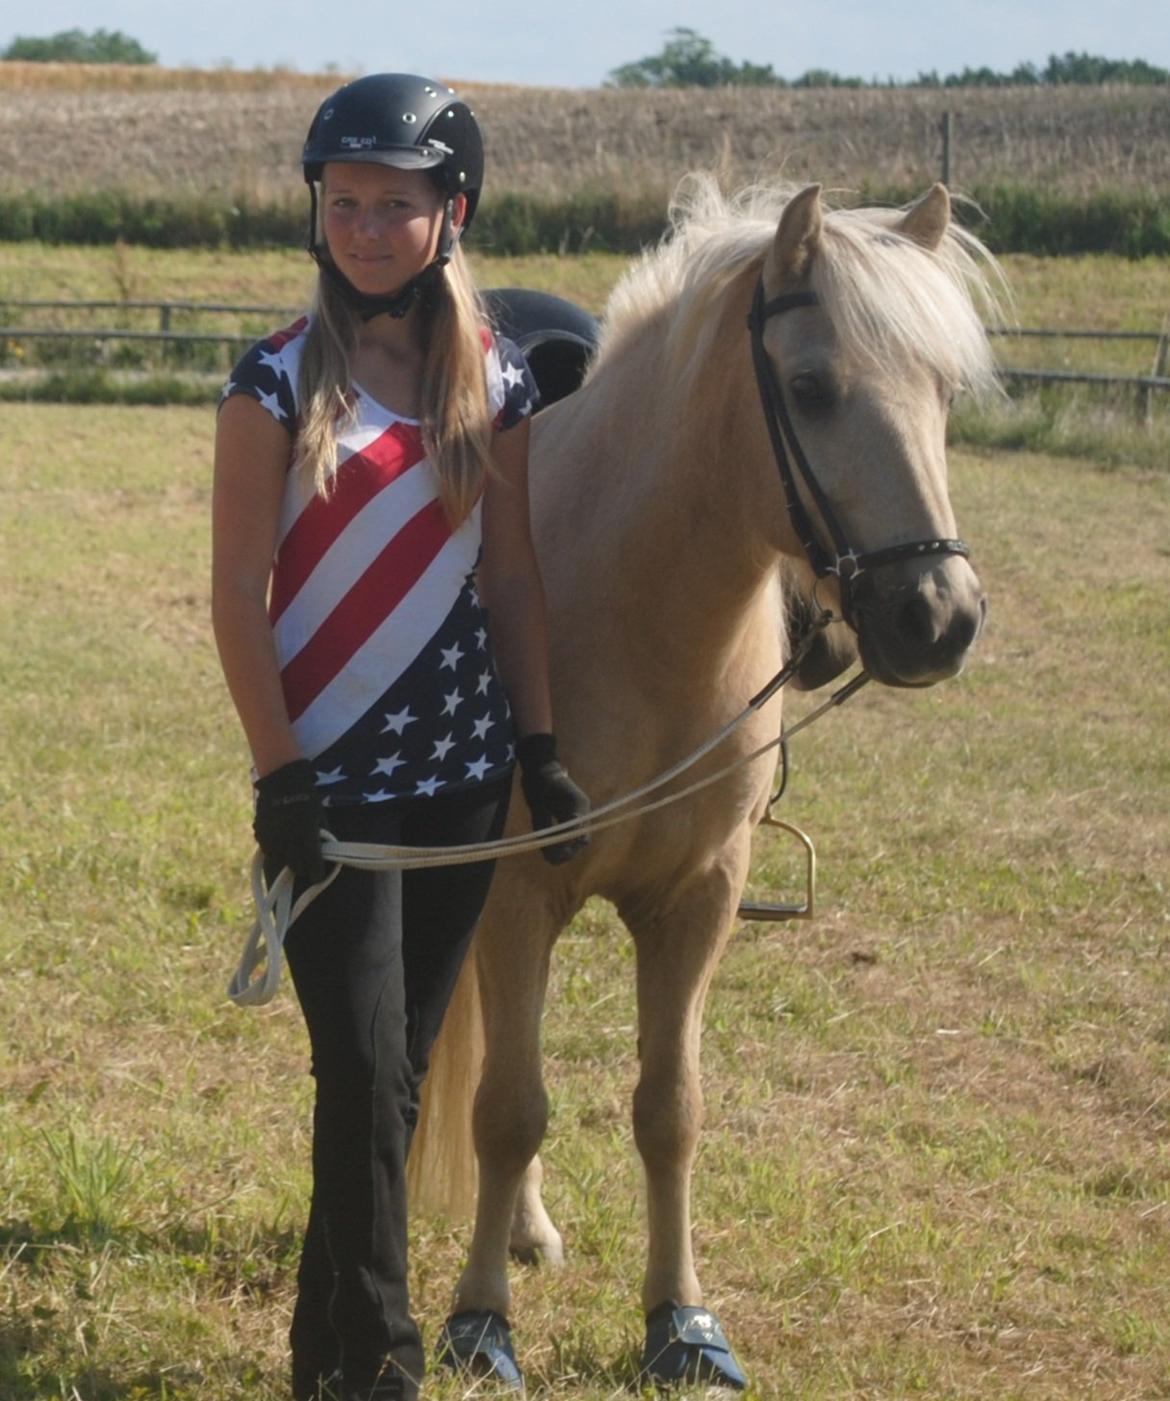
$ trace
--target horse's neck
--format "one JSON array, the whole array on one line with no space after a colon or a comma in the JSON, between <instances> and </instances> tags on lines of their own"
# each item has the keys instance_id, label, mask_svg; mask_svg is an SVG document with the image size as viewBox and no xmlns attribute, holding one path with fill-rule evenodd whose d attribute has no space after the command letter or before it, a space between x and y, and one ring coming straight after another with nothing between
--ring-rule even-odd
<instances>
[{"instance_id":1,"label":"horse's neck","mask_svg":"<svg viewBox=\"0 0 1170 1401\"><path fill-rule=\"evenodd\" d=\"M638 600L653 616L654 632L687 639L687 646L708 655L734 643L775 570L775 528L780 505L779 487L761 455L768 452L742 315L737 306L728 312L688 397L665 379L662 327L652 324L616 352L583 393L568 441L555 447L570 457L557 510L568 504L573 524L572 543L563 537L590 580L612 600ZM630 627L644 631L647 623L630 618Z\"/></svg>"}]
</instances>

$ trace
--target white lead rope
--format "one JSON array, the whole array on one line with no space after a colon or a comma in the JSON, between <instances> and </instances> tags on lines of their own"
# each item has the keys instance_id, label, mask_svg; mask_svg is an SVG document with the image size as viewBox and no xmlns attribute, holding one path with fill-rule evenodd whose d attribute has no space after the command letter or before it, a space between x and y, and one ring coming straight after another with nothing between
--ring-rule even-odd
<instances>
[{"instance_id":1,"label":"white lead rope","mask_svg":"<svg viewBox=\"0 0 1170 1401\"><path fill-rule=\"evenodd\" d=\"M643 786L598 807L585 816L532 832L481 843L435 847L406 846L340 842L323 830L321 855L333 868L323 881L306 889L293 905L293 874L285 867L269 886L264 878L262 851L253 856L251 879L256 918L244 944L239 965L228 987L228 997L238 1006L260 1006L273 999L281 979L283 942L290 927L308 905L334 881L343 866L375 871L417 869L458 865L530 853L581 834L590 834L670 805L718 781L768 753L831 708L842 703L870 678L863 672L789 730L718 771L654 801L630 807L692 767L727 738L751 714L760 709L792 673L795 659L729 723L693 752ZM262 977L254 976L261 963L265 965Z\"/></svg>"}]
</instances>

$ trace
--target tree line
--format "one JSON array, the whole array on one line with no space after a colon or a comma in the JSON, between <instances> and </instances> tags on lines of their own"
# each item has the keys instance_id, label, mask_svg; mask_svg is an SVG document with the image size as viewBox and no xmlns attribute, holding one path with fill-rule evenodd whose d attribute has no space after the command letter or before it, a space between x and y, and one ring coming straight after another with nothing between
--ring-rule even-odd
<instances>
[{"instance_id":1,"label":"tree line","mask_svg":"<svg viewBox=\"0 0 1170 1401\"><path fill-rule=\"evenodd\" d=\"M672 28L661 52L615 68L607 75L606 86L621 88L751 86L802 88L861 87L933 88L1090 85L1111 83L1151 85L1170 84L1170 71L1139 60L1118 60L1069 51L1062 55L1051 55L1043 68L1027 61L1004 73L984 66L942 76L935 70L922 72L909 81L866 79L841 75L826 69L810 69L792 81L776 73L771 65L735 61L717 52L712 42L690 27Z\"/></svg>"},{"instance_id":2,"label":"tree line","mask_svg":"<svg viewBox=\"0 0 1170 1401\"><path fill-rule=\"evenodd\" d=\"M48 37L16 36L0 54L0 60L43 62L119 64L157 64L157 55L149 52L136 40L120 32L98 29L88 33L76 27Z\"/></svg>"},{"instance_id":3,"label":"tree line","mask_svg":"<svg viewBox=\"0 0 1170 1401\"><path fill-rule=\"evenodd\" d=\"M792 88L941 88L1123 84L1170 85L1170 71L1140 59L1122 60L1075 52L1050 55L1043 68L1027 61L1004 73L983 66L941 76L937 70L923 71L910 81L863 79L816 67L791 80L775 72L771 64L737 62L717 52L712 42L690 27L678 26L669 31L661 53L616 67L608 74L604 85L617 88L752 86ZM47 37L16 36L0 53L0 60L80 63L157 64L157 55L147 51L138 41L121 32L98 29L88 33L76 27Z\"/></svg>"}]
</instances>

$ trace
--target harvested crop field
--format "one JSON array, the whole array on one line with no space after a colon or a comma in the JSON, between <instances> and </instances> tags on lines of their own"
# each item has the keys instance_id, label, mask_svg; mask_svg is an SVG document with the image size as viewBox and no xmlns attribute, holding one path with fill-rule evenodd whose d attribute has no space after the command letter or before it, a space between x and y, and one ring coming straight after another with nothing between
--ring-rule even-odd
<instances>
[{"instance_id":1,"label":"harvested crop field","mask_svg":"<svg viewBox=\"0 0 1170 1401\"><path fill-rule=\"evenodd\" d=\"M1146 189L1170 183L1170 88L872 89L545 90L465 84L487 133L493 186L555 195L582 188L614 185L666 191L689 169L718 166L734 184L782 172L794 181L812 177L843 188L925 185L940 174L941 113L952 111L956 130L952 184L960 188L1000 181L1028 181L1072 193ZM164 194L222 191L272 198L298 192L297 153L315 103L342 81L338 75L180 71L104 69L79 74L77 65L0 64L0 148L6 153L0 193L60 194L105 188Z\"/></svg>"}]
</instances>

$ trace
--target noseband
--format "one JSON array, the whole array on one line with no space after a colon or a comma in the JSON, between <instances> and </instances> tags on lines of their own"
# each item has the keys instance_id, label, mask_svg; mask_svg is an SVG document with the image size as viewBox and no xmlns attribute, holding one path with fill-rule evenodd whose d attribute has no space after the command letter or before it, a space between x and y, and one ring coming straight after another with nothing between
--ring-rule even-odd
<instances>
[{"instance_id":1,"label":"noseband","mask_svg":"<svg viewBox=\"0 0 1170 1401\"><path fill-rule=\"evenodd\" d=\"M763 343L767 319L793 309L819 305L817 294L811 291L791 293L766 301L762 276L756 286L748 319L753 362L760 398L791 521L808 561L819 579L834 575L839 580L842 609L846 620L855 626L853 595L857 579L868 570L899 561L937 555L969 556L969 548L961 539L930 539L859 553L851 545L799 442L781 389ZM832 556L822 545L798 490L793 460L832 544Z\"/></svg>"}]
</instances>

